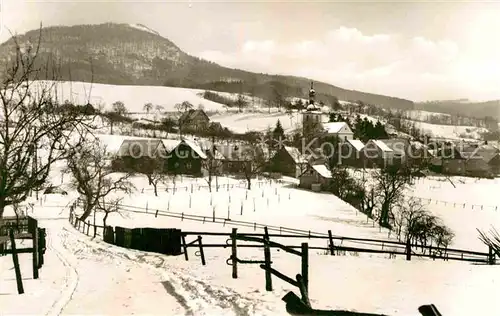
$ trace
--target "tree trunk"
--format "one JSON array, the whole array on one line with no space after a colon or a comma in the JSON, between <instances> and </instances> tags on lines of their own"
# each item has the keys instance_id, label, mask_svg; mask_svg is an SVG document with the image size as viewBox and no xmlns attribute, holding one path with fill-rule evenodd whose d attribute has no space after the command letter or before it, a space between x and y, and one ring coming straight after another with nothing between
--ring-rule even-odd
<instances>
[{"instance_id":1,"label":"tree trunk","mask_svg":"<svg viewBox=\"0 0 500 316\"><path fill-rule=\"evenodd\" d=\"M157 183L153 182L151 184L153 185L154 191L155 196L158 197L157 187Z\"/></svg>"},{"instance_id":2,"label":"tree trunk","mask_svg":"<svg viewBox=\"0 0 500 316\"><path fill-rule=\"evenodd\" d=\"M210 194L212 191L212 179L210 175L209 174L207 181L208 186Z\"/></svg>"},{"instance_id":3,"label":"tree trunk","mask_svg":"<svg viewBox=\"0 0 500 316\"><path fill-rule=\"evenodd\" d=\"M79 217L79 220L84 221L89 217L92 212L93 208L94 205L87 205L84 210L83 214Z\"/></svg>"},{"instance_id":4,"label":"tree trunk","mask_svg":"<svg viewBox=\"0 0 500 316\"><path fill-rule=\"evenodd\" d=\"M389 218L390 208L390 204L388 201L384 201L384 202L381 207L381 212L379 221L379 225L383 227L390 228Z\"/></svg>"},{"instance_id":5,"label":"tree trunk","mask_svg":"<svg viewBox=\"0 0 500 316\"><path fill-rule=\"evenodd\" d=\"M106 227L107 217L108 219L109 212L105 212L105 216L103 218L103 226Z\"/></svg>"},{"instance_id":6,"label":"tree trunk","mask_svg":"<svg viewBox=\"0 0 500 316\"><path fill-rule=\"evenodd\" d=\"M249 177L245 180L247 180L247 189L250 190L251 190L251 178Z\"/></svg>"}]
</instances>

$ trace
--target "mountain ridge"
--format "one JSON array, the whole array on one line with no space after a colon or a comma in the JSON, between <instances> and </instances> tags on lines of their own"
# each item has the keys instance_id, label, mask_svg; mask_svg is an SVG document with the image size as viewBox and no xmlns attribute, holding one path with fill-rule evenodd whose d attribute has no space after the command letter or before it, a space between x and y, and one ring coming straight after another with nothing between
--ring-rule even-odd
<instances>
[{"instance_id":1,"label":"mountain ridge","mask_svg":"<svg viewBox=\"0 0 500 316\"><path fill-rule=\"evenodd\" d=\"M331 102L333 97L348 101L359 101L387 108L408 110L415 108L415 102L406 99L342 88L328 83L297 76L256 73L227 67L187 54L174 43L157 32L142 24L110 23L101 24L45 27L40 30L33 30L17 36L18 42L36 41L41 31L41 61L57 58L60 68L60 80L78 81L125 85L141 85L174 86L190 88L207 89L228 92L244 92L271 100L276 93L292 97L305 97L312 80L319 101ZM0 56L11 56L16 51L12 38L0 45ZM5 58L0 58L0 62L6 62Z\"/></svg>"}]
</instances>

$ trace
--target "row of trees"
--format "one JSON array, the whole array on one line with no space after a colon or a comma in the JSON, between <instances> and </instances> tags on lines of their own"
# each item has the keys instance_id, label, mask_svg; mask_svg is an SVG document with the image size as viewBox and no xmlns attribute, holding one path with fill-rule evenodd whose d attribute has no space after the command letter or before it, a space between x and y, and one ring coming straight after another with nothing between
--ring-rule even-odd
<instances>
[{"instance_id":1,"label":"row of trees","mask_svg":"<svg viewBox=\"0 0 500 316\"><path fill-rule=\"evenodd\" d=\"M67 159L71 154L70 148L80 148L85 138L84 134L91 129L92 117L85 115L80 110L50 111L55 107L54 97L57 81L36 81L42 78L47 78L47 74L52 74L55 80L60 75L55 67L57 61L43 61L39 59L41 28L37 43L30 45L21 45L15 36L10 40L14 42L14 51L10 60L0 74L0 219L3 215L6 207L11 207L26 201L32 192L38 192L45 186L53 166L56 162Z\"/></svg>"},{"instance_id":2,"label":"row of trees","mask_svg":"<svg viewBox=\"0 0 500 316\"><path fill-rule=\"evenodd\" d=\"M354 134L354 138L366 142L371 139L384 139L388 138L388 136L384 126L379 120L375 124L366 117L362 120L360 115L358 114L353 122L346 116L341 115L343 114L333 112L329 116L329 122L346 122L349 127L350 127Z\"/></svg>"},{"instance_id":3,"label":"row of trees","mask_svg":"<svg viewBox=\"0 0 500 316\"><path fill-rule=\"evenodd\" d=\"M438 246L449 246L454 236L453 232L443 224L441 220L426 210L419 200L405 197L405 192L412 181L415 170L404 166L389 166L376 170L371 170L369 177L373 182L372 186L367 186L365 177L357 179L345 168L336 164L330 166L333 178L329 190L340 198L354 206L371 218L378 221L380 226L388 228L398 236L399 240L414 243L419 243L424 246L432 243Z\"/></svg>"}]
</instances>

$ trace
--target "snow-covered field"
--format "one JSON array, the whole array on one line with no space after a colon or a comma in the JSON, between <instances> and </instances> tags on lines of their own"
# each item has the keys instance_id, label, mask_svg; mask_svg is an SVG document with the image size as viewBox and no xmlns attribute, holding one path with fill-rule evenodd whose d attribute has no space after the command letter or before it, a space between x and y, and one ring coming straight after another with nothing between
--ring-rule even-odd
<instances>
[{"instance_id":1,"label":"snow-covered field","mask_svg":"<svg viewBox=\"0 0 500 316\"><path fill-rule=\"evenodd\" d=\"M120 248L89 238L78 232L67 223L68 209L55 206L67 206L76 196L73 192L66 196L49 195L37 202L33 215L41 219L40 226L48 228L49 246L40 280L30 280L30 255L21 255L26 294L17 296L10 256L0 257L0 302L3 314L94 314L111 315L122 314L215 315L286 315L281 297L294 287L273 277L274 292L265 292L264 272L256 265L240 265L238 280L231 279L231 267L225 263L230 254L230 249L206 248L207 265L203 267L191 248L189 262L183 256L171 257ZM387 239L387 232L335 196L296 189L288 183L270 183L262 179L254 181L252 190L247 191L239 180L220 177L219 184L229 185L211 193L205 188L206 181L187 177L177 180L175 192L170 184L168 193L163 186L156 198L144 177L135 177L137 191L124 199L123 204L148 209L148 214L129 212L109 215L108 224L129 227L174 227L189 231L207 231L230 232L232 227L237 227L239 232L254 232L254 228L209 222L215 210L216 217L325 233L330 228L334 235ZM418 315L417 306L434 303L444 315L500 315L500 305L491 304L500 293L496 280L500 275L497 266L472 265L464 262L447 262L417 259L407 262L401 257L390 259L383 255L355 255L327 256L323 250L310 250L310 297L314 308L333 309L346 309L391 315ZM499 188L500 180L452 179L457 188L436 178L418 181L410 194L431 199L429 209L439 215L456 233L455 247L486 251L477 238L476 227L484 227L499 221L498 212L485 206L499 204L494 194ZM299 258L273 249L272 253L273 267L292 277L301 270ZM208 219L204 222L154 215L154 209L204 216ZM238 255L243 259L263 260L262 250L242 248ZM325 241L301 240L277 240L286 244L305 242L322 247ZM468 203L466 208L441 203L435 204L434 199ZM226 238L204 236L204 242L224 243ZM472 204L484 207L472 210Z\"/></svg>"},{"instance_id":2,"label":"snow-covered field","mask_svg":"<svg viewBox=\"0 0 500 316\"><path fill-rule=\"evenodd\" d=\"M279 119L283 127L287 132L302 126L302 119L300 114L295 112L289 115L283 112L273 113L269 114L264 112L262 113L252 113L222 114L214 115L210 117L211 120L217 122L235 132L260 131L264 131L269 128L273 129L276 125L276 124Z\"/></svg>"},{"instance_id":3,"label":"snow-covered field","mask_svg":"<svg viewBox=\"0 0 500 316\"><path fill-rule=\"evenodd\" d=\"M409 111L405 111L405 115L414 120L421 121L426 121L433 117L437 116L442 117L449 117L452 115L438 112L433 112L421 110L411 110Z\"/></svg>"},{"instance_id":4,"label":"snow-covered field","mask_svg":"<svg viewBox=\"0 0 500 316\"><path fill-rule=\"evenodd\" d=\"M85 104L89 102L97 106L102 105L106 110L110 110L113 103L117 101L122 101L129 112L145 112L144 107L145 103L151 103L155 106L160 104L163 108L163 111L176 111L175 104L187 101L197 107L201 104L207 111L224 111L224 105L204 99L200 95L204 90L173 87L151 86L112 85L81 82L58 82L42 81L41 83L46 87L53 87L53 95L57 95L57 99L61 104L66 100L79 104Z\"/></svg>"},{"instance_id":5,"label":"snow-covered field","mask_svg":"<svg viewBox=\"0 0 500 316\"><path fill-rule=\"evenodd\" d=\"M138 86L95 84L80 82L60 82L41 81L38 83L47 87L54 86L54 94L61 103L68 100L78 104L85 104L89 102L97 106L102 106L105 110L110 110L113 103L117 101L123 101L132 118L159 121L162 115L157 113L156 106L162 106L161 112L176 112L175 105L184 101L188 101L196 108L200 107L209 113L216 113L209 118L236 132L245 132L251 130L262 131L275 125L279 118L285 129L289 131L298 127L301 123L300 115L296 113L289 115L283 112L279 112L276 108L271 108L271 113L262 99L245 96L249 106L243 113L239 113L236 108L228 108L221 104L207 100L202 97L204 90L173 87L151 86ZM414 117L417 128L435 137L451 139L480 139L480 134L486 131L486 129L469 126L440 125L421 122L432 115L446 115L446 114L415 110L406 112L410 117ZM237 99L237 94L221 92L214 92L224 97L231 99ZM147 103L151 103L155 106L150 113L146 113L143 106ZM341 101L344 105L350 102Z\"/></svg>"},{"instance_id":6,"label":"snow-covered field","mask_svg":"<svg viewBox=\"0 0 500 316\"><path fill-rule=\"evenodd\" d=\"M416 121L415 123L416 127L425 133L429 134L433 137L440 138L453 139L457 140L460 139L481 139L481 133L484 133L488 131L486 128L470 126L439 125Z\"/></svg>"}]
</instances>

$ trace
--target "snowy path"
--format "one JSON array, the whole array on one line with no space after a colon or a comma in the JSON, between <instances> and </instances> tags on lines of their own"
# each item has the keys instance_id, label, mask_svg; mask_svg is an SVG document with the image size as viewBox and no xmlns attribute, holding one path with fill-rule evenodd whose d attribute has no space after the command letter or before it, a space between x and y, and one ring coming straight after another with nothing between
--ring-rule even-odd
<instances>
[{"instance_id":1,"label":"snowy path","mask_svg":"<svg viewBox=\"0 0 500 316\"><path fill-rule=\"evenodd\" d=\"M82 284L89 281L80 276L79 285L72 299L62 313L81 313L84 307L93 305L91 301L96 295L100 302L103 296L94 294L104 289L103 295L109 295L111 300L125 303L121 307L114 304L107 310L97 309L86 311L91 314L129 314L133 313L148 314L191 315L232 315L236 316L257 315L277 315L282 313L270 308L269 304L255 297L246 297L237 291L198 279L186 274L186 270L179 267L179 260L159 254L149 253L125 249L106 244L101 241L95 241L75 231L71 226L67 225L59 233L66 249L71 250L78 259L78 264L83 271L93 270L97 278L101 280L101 285L92 287ZM90 267L88 262L81 262L80 258L93 258L101 260L98 267ZM154 276L155 282L161 290L153 287L147 295L148 287L147 275ZM122 265L127 272L126 282L120 282L119 277ZM104 271L108 271L113 276L111 280L105 278ZM109 263L110 270L103 269L103 265ZM88 303L80 303L80 294ZM117 289L115 294L108 294L112 288ZM91 290L94 295L89 297L86 289ZM103 274L103 277L97 277L96 273Z\"/></svg>"},{"instance_id":2,"label":"snowy path","mask_svg":"<svg viewBox=\"0 0 500 316\"><path fill-rule=\"evenodd\" d=\"M45 264L40 271L40 279L33 281L31 273L31 257L27 255L20 255L25 291L25 295L17 295L11 257L0 257L0 314L5 315L33 314L54 315L86 314L91 315L129 315L133 314L166 315L271 315L281 314L260 299L253 297L245 297L236 291L186 275L186 269L177 269L178 260L169 261L169 257L119 248L92 239L74 230L65 218L40 220L39 225L47 229L47 249L45 257Z\"/></svg>"},{"instance_id":3,"label":"snowy path","mask_svg":"<svg viewBox=\"0 0 500 316\"><path fill-rule=\"evenodd\" d=\"M74 314L90 314L111 315L134 314L152 314L185 315L183 307L164 287L159 276L140 264L127 259L121 258L93 249L86 243L79 241L80 236L77 232L73 233L65 218L60 220L40 220L40 226L47 228L48 245L45 258L46 262L40 271L40 280L32 280L30 271L31 263L29 255L20 255L25 291L25 295L17 295L13 271L8 266L11 262L10 256L2 258L2 266L7 266L1 271L4 277L0 279L0 290L4 294L0 296L1 315L25 314L63 315Z\"/></svg>"}]
</instances>

